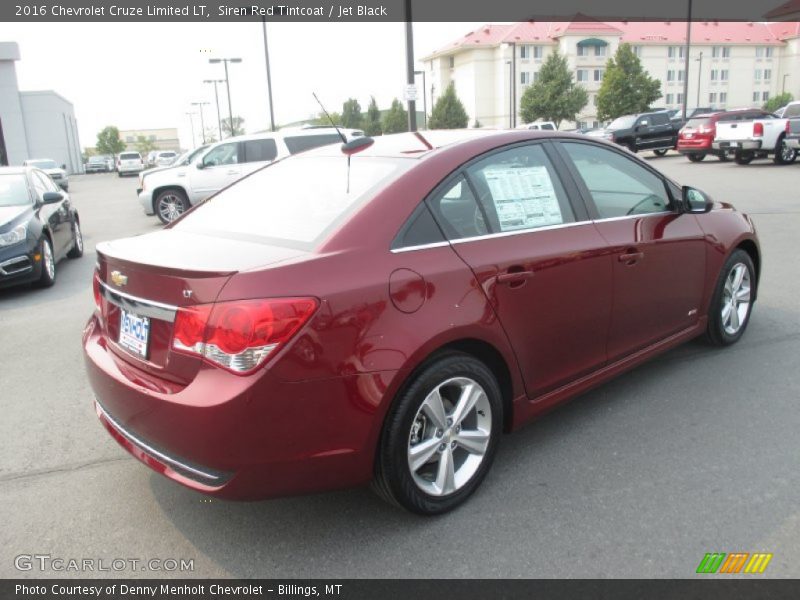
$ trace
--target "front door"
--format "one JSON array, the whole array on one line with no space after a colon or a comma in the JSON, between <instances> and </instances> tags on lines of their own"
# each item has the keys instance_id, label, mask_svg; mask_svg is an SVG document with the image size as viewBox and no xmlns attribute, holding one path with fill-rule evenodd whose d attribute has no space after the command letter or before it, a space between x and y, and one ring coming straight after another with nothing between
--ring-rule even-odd
<instances>
[{"instance_id":1,"label":"front door","mask_svg":"<svg viewBox=\"0 0 800 600\"><path fill-rule=\"evenodd\" d=\"M676 204L664 179L636 158L603 146L578 142L562 142L561 146L572 161L578 182L588 200L597 229L609 245L613 264L614 301L608 344L608 359L613 361L696 324L700 315L705 278L705 245L703 233L694 215L682 212Z\"/></svg>"},{"instance_id":2,"label":"front door","mask_svg":"<svg viewBox=\"0 0 800 600\"><path fill-rule=\"evenodd\" d=\"M606 359L605 346L611 307L611 262L606 243L586 216L585 207L572 205L567 192L542 144L529 143L494 153L472 164L444 184L427 202L458 254L473 271L509 338L521 369L529 398L535 398L603 365Z\"/></svg>"},{"instance_id":3,"label":"front door","mask_svg":"<svg viewBox=\"0 0 800 600\"><path fill-rule=\"evenodd\" d=\"M239 155L240 145L237 141L218 145L213 148L195 165L188 168L192 200L193 204L202 200L215 193L241 176L241 166L239 162Z\"/></svg>"}]
</instances>

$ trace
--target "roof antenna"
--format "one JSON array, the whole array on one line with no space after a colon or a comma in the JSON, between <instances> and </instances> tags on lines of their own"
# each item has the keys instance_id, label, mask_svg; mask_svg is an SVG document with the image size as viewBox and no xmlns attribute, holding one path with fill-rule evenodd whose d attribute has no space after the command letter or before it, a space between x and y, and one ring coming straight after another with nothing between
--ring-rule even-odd
<instances>
[{"instance_id":1,"label":"roof antenna","mask_svg":"<svg viewBox=\"0 0 800 600\"><path fill-rule=\"evenodd\" d=\"M328 119L331 123L331 125L335 128L343 143L346 144L347 140L345 136L338 127L330 116L321 102L317 96L313 91L312 94L320 106L323 112Z\"/></svg>"}]
</instances>

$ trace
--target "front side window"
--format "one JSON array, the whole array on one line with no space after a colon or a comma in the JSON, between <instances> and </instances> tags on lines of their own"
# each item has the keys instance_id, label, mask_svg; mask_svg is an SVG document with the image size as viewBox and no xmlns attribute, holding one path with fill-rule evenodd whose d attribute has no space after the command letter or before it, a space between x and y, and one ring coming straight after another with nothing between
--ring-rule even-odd
<instances>
[{"instance_id":1,"label":"front side window","mask_svg":"<svg viewBox=\"0 0 800 600\"><path fill-rule=\"evenodd\" d=\"M528 230L574 222L575 217L564 190L546 154L540 145L527 145L496 153L474 164L467 169L468 176L478 195L482 217L487 220L487 229L492 232L502 233L523 230Z\"/></svg>"},{"instance_id":2,"label":"front side window","mask_svg":"<svg viewBox=\"0 0 800 600\"><path fill-rule=\"evenodd\" d=\"M204 157L202 162L204 166L209 167L234 164L238 163L238 141L232 143L222 144L211 149Z\"/></svg>"},{"instance_id":3,"label":"front side window","mask_svg":"<svg viewBox=\"0 0 800 600\"><path fill-rule=\"evenodd\" d=\"M669 199L662 179L635 161L613 150L591 144L563 142L562 146L570 157L586 187L601 219L663 212L669 210Z\"/></svg>"}]
</instances>

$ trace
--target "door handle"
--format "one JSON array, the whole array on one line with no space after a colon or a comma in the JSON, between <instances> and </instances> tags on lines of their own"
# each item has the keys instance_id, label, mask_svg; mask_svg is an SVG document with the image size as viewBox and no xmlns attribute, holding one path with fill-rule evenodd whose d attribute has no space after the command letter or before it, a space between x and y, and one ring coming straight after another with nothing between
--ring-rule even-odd
<instances>
[{"instance_id":1,"label":"door handle","mask_svg":"<svg viewBox=\"0 0 800 600\"><path fill-rule=\"evenodd\" d=\"M513 287L518 287L525 283L527 279L531 278L536 274L532 271L528 270L521 270L517 271L511 271L496 276L497 283L502 284L508 284Z\"/></svg>"},{"instance_id":2,"label":"door handle","mask_svg":"<svg viewBox=\"0 0 800 600\"><path fill-rule=\"evenodd\" d=\"M229 170L228 172L227 170L227 175L236 175L240 173L240 171L238 170Z\"/></svg>"},{"instance_id":3,"label":"door handle","mask_svg":"<svg viewBox=\"0 0 800 600\"><path fill-rule=\"evenodd\" d=\"M639 251L627 251L627 252L618 256L618 261L621 262L626 263L626 265L631 266L641 261L644 257L644 253Z\"/></svg>"}]
</instances>

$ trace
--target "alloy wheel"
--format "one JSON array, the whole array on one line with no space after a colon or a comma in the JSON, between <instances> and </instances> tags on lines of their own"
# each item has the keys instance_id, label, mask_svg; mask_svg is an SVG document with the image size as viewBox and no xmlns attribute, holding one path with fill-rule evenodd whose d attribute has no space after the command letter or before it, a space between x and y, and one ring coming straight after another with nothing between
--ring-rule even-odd
<instances>
[{"instance_id":1,"label":"alloy wheel","mask_svg":"<svg viewBox=\"0 0 800 600\"><path fill-rule=\"evenodd\" d=\"M740 330L746 319L750 308L751 298L751 282L749 270L744 263L736 263L732 268L727 276L723 290L721 315L723 328L728 335L734 335Z\"/></svg>"},{"instance_id":2,"label":"alloy wheel","mask_svg":"<svg viewBox=\"0 0 800 600\"><path fill-rule=\"evenodd\" d=\"M43 244L43 264L48 276L52 280L55 276L55 262L53 256L52 249L49 242L45 241Z\"/></svg>"},{"instance_id":3,"label":"alloy wheel","mask_svg":"<svg viewBox=\"0 0 800 600\"><path fill-rule=\"evenodd\" d=\"M165 222L170 222L176 219L186 210L182 198L176 194L165 194L159 201L159 212Z\"/></svg>"}]
</instances>

